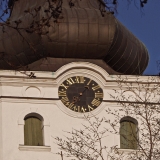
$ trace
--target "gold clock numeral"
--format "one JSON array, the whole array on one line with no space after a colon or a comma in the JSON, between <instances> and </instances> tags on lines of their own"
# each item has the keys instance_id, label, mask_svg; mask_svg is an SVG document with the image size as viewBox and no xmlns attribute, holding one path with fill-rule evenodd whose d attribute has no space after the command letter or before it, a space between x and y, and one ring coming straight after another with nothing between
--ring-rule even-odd
<instances>
[{"instance_id":1,"label":"gold clock numeral","mask_svg":"<svg viewBox=\"0 0 160 160\"><path fill-rule=\"evenodd\" d=\"M86 112L84 108L82 106L81 111L82 112Z\"/></svg>"},{"instance_id":2,"label":"gold clock numeral","mask_svg":"<svg viewBox=\"0 0 160 160\"><path fill-rule=\"evenodd\" d=\"M68 109L69 107L71 110L74 105L74 103L70 103L68 107Z\"/></svg>"},{"instance_id":3,"label":"gold clock numeral","mask_svg":"<svg viewBox=\"0 0 160 160\"><path fill-rule=\"evenodd\" d=\"M77 84L78 83L84 83L84 77L82 76L77 76L75 80Z\"/></svg>"},{"instance_id":4,"label":"gold clock numeral","mask_svg":"<svg viewBox=\"0 0 160 160\"><path fill-rule=\"evenodd\" d=\"M59 91L58 94L60 96L66 97L67 95L66 96L66 91Z\"/></svg>"},{"instance_id":5,"label":"gold clock numeral","mask_svg":"<svg viewBox=\"0 0 160 160\"><path fill-rule=\"evenodd\" d=\"M79 105L78 108L78 112L81 112L80 107Z\"/></svg>"},{"instance_id":6,"label":"gold clock numeral","mask_svg":"<svg viewBox=\"0 0 160 160\"><path fill-rule=\"evenodd\" d=\"M89 85L90 84L92 80L90 79L88 83L86 84Z\"/></svg>"},{"instance_id":7,"label":"gold clock numeral","mask_svg":"<svg viewBox=\"0 0 160 160\"><path fill-rule=\"evenodd\" d=\"M72 78L68 78L67 81L70 85L74 84L75 83L73 79Z\"/></svg>"},{"instance_id":8,"label":"gold clock numeral","mask_svg":"<svg viewBox=\"0 0 160 160\"><path fill-rule=\"evenodd\" d=\"M89 104L88 107L89 111L91 111L95 109L93 108L92 108Z\"/></svg>"},{"instance_id":9,"label":"gold clock numeral","mask_svg":"<svg viewBox=\"0 0 160 160\"><path fill-rule=\"evenodd\" d=\"M90 103L95 106L99 106L101 102L102 101L100 101L96 99L92 99L94 100Z\"/></svg>"},{"instance_id":10,"label":"gold clock numeral","mask_svg":"<svg viewBox=\"0 0 160 160\"><path fill-rule=\"evenodd\" d=\"M78 107L78 112L84 112L82 113L86 112L84 107L82 106L83 107L79 106Z\"/></svg>"},{"instance_id":11,"label":"gold clock numeral","mask_svg":"<svg viewBox=\"0 0 160 160\"><path fill-rule=\"evenodd\" d=\"M103 93L95 93L95 98L103 98Z\"/></svg>"},{"instance_id":12,"label":"gold clock numeral","mask_svg":"<svg viewBox=\"0 0 160 160\"><path fill-rule=\"evenodd\" d=\"M78 77L80 78L80 83L84 83L84 77L82 76Z\"/></svg>"},{"instance_id":13,"label":"gold clock numeral","mask_svg":"<svg viewBox=\"0 0 160 160\"><path fill-rule=\"evenodd\" d=\"M70 86L67 86L62 83L60 86L64 87L66 89Z\"/></svg>"},{"instance_id":14,"label":"gold clock numeral","mask_svg":"<svg viewBox=\"0 0 160 160\"><path fill-rule=\"evenodd\" d=\"M91 88L94 90L94 91L100 88L100 86L98 85Z\"/></svg>"},{"instance_id":15,"label":"gold clock numeral","mask_svg":"<svg viewBox=\"0 0 160 160\"><path fill-rule=\"evenodd\" d=\"M79 78L77 75L75 79L76 83L80 83Z\"/></svg>"},{"instance_id":16,"label":"gold clock numeral","mask_svg":"<svg viewBox=\"0 0 160 160\"><path fill-rule=\"evenodd\" d=\"M68 102L69 104L69 99L66 97L62 97L61 100L65 105L69 105Z\"/></svg>"},{"instance_id":17,"label":"gold clock numeral","mask_svg":"<svg viewBox=\"0 0 160 160\"><path fill-rule=\"evenodd\" d=\"M75 105L72 110L77 111L77 107Z\"/></svg>"},{"instance_id":18,"label":"gold clock numeral","mask_svg":"<svg viewBox=\"0 0 160 160\"><path fill-rule=\"evenodd\" d=\"M65 102L65 104L64 102L65 106L69 106L70 104L70 102Z\"/></svg>"}]
</instances>

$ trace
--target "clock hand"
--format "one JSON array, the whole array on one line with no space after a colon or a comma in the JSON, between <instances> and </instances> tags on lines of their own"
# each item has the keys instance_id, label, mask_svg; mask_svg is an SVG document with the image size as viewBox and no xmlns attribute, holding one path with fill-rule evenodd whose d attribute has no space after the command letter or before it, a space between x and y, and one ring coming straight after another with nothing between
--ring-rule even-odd
<instances>
[{"instance_id":1,"label":"clock hand","mask_svg":"<svg viewBox=\"0 0 160 160\"><path fill-rule=\"evenodd\" d=\"M78 95L78 97L74 96L73 98L73 102L71 103L75 103L79 101L80 100Z\"/></svg>"},{"instance_id":2,"label":"clock hand","mask_svg":"<svg viewBox=\"0 0 160 160\"><path fill-rule=\"evenodd\" d=\"M85 88L89 89L89 86L85 86Z\"/></svg>"},{"instance_id":3,"label":"clock hand","mask_svg":"<svg viewBox=\"0 0 160 160\"><path fill-rule=\"evenodd\" d=\"M80 92L78 97L74 96L73 98L73 102L71 103L76 103L81 100L80 99L79 97L83 95L84 92L88 89L89 89L89 86L85 86L85 89L81 92Z\"/></svg>"},{"instance_id":4,"label":"clock hand","mask_svg":"<svg viewBox=\"0 0 160 160\"><path fill-rule=\"evenodd\" d=\"M89 89L89 86L85 86L85 88L81 93L80 91L79 96L82 96L84 92L88 89Z\"/></svg>"}]
</instances>

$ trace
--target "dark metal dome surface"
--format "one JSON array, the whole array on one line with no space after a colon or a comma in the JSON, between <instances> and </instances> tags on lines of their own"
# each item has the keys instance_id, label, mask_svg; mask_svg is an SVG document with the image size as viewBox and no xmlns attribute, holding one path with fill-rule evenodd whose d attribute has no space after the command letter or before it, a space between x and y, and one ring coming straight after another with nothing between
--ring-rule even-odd
<instances>
[{"instance_id":1,"label":"dark metal dome surface","mask_svg":"<svg viewBox=\"0 0 160 160\"><path fill-rule=\"evenodd\" d=\"M68 59L75 61L83 60L97 63L96 60L98 60L98 65L104 68L111 68L107 71L111 74L142 74L147 66L149 58L148 53L144 45L114 17L111 13L105 12L103 17L99 8L100 4L99 0L74 0L74 6L69 6L70 0L63 0L62 7L62 12L55 24L53 17L50 23L51 25L43 28L43 32L48 33L46 34L28 33L22 29L19 35L18 31L9 27L5 27L4 33L2 27L0 29L0 69L23 69L24 65L29 70L54 71L57 69L56 64L61 65L62 58L64 59L62 65L71 61L66 60ZM10 19L11 23L15 23L14 20L22 20L21 26L22 28L30 25L33 19L32 19L30 14L23 12L28 9L33 10L35 7L42 6L41 10L36 18L39 19L48 15L44 11L46 7L46 1L42 0L19 0L14 2L14 5ZM48 57L48 68L41 63L41 67L31 65L45 57ZM102 59L102 64L99 63Z\"/></svg>"}]
</instances>

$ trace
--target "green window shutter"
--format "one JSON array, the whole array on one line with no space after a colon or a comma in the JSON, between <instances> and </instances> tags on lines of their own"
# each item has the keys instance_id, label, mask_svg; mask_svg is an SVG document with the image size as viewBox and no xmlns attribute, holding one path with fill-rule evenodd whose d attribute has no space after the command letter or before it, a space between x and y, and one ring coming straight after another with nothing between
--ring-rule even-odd
<instances>
[{"instance_id":1,"label":"green window shutter","mask_svg":"<svg viewBox=\"0 0 160 160\"><path fill-rule=\"evenodd\" d=\"M123 122L120 124L120 148L125 149L127 148L127 143L126 139L127 133L126 135L127 127L125 124L127 123Z\"/></svg>"},{"instance_id":2,"label":"green window shutter","mask_svg":"<svg viewBox=\"0 0 160 160\"><path fill-rule=\"evenodd\" d=\"M136 124L135 124L131 122L127 122L125 121L121 123L120 130L120 148L125 149L137 149L137 131L136 133L137 128Z\"/></svg>"},{"instance_id":3,"label":"green window shutter","mask_svg":"<svg viewBox=\"0 0 160 160\"><path fill-rule=\"evenodd\" d=\"M36 146L42 146L43 144L42 128L42 121L35 117L30 117L25 120L24 133L24 143L25 145Z\"/></svg>"}]
</instances>

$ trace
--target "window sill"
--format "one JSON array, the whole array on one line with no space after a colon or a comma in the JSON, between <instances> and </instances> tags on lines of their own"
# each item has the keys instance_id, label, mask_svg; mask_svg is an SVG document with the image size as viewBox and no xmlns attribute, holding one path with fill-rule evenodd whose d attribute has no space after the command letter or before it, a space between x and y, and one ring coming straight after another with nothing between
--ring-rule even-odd
<instances>
[{"instance_id":1,"label":"window sill","mask_svg":"<svg viewBox=\"0 0 160 160\"><path fill-rule=\"evenodd\" d=\"M29 146L23 145L19 145L19 150L22 151L32 151L45 152L50 152L51 151L51 147L49 146Z\"/></svg>"},{"instance_id":2,"label":"window sill","mask_svg":"<svg viewBox=\"0 0 160 160\"><path fill-rule=\"evenodd\" d=\"M119 148L118 151L121 152L127 153L132 152L137 152L139 150L135 149L123 149Z\"/></svg>"}]
</instances>

